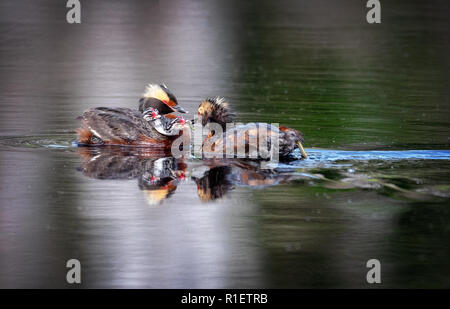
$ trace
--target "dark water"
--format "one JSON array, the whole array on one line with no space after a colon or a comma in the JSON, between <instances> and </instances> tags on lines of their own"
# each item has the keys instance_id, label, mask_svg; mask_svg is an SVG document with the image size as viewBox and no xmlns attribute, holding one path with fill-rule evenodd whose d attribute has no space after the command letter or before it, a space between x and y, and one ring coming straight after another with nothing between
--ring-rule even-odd
<instances>
[{"instance_id":1,"label":"dark water","mask_svg":"<svg viewBox=\"0 0 450 309\"><path fill-rule=\"evenodd\" d=\"M449 4L444 1L382 1L382 24L367 25L365 2L356 1L206 2L82 1L82 24L70 25L65 22L65 1L1 1L0 8L0 287L71 287L65 282L67 260L75 258L82 262L82 287L237 288L280 287L374 287L366 283L366 261L373 258L381 260L383 287L450 287L450 241L450 120L449 116L450 37ZM277 122L303 131L306 137L307 160L295 160L261 171L256 163L234 160L222 162L190 159L176 161L140 150L75 148L72 144L78 115L91 106L137 107L137 100L147 82L164 82L175 92L182 106L194 113L202 97L221 95L229 99L240 121Z\"/></svg>"}]
</instances>

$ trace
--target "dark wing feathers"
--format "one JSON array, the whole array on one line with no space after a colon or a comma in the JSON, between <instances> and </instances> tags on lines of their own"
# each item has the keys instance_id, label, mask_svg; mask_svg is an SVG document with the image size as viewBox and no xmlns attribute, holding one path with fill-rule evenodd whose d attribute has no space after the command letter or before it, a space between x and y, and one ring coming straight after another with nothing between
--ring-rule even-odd
<instances>
[{"instance_id":1,"label":"dark wing feathers","mask_svg":"<svg viewBox=\"0 0 450 309\"><path fill-rule=\"evenodd\" d=\"M143 119L142 114L131 109L121 108L111 109L113 108L98 107L100 108L92 108L85 111L82 116L82 126L87 128L96 136L106 142L107 141L121 140L130 142L135 141L141 136L146 136L151 138L160 139L161 135L149 125L145 119Z\"/></svg>"}]
</instances>

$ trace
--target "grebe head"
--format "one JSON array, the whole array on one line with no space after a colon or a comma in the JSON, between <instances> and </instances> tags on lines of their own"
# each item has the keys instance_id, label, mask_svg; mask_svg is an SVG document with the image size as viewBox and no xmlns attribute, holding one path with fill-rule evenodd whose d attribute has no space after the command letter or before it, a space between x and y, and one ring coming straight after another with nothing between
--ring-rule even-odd
<instances>
[{"instance_id":1,"label":"grebe head","mask_svg":"<svg viewBox=\"0 0 450 309\"><path fill-rule=\"evenodd\" d=\"M202 118L202 125L205 126L208 122L219 123L225 130L226 123L233 122L234 114L230 110L228 104L224 98L217 97L215 98L210 98L203 100L199 106L198 111L198 116Z\"/></svg>"},{"instance_id":2,"label":"grebe head","mask_svg":"<svg viewBox=\"0 0 450 309\"><path fill-rule=\"evenodd\" d=\"M165 85L149 84L146 88L139 101L139 110L142 112L151 107L157 109L162 115L174 112L186 113L188 112L178 105L178 102L175 96Z\"/></svg>"},{"instance_id":3,"label":"grebe head","mask_svg":"<svg viewBox=\"0 0 450 309\"><path fill-rule=\"evenodd\" d=\"M303 133L297 130L290 128L282 126L279 127L280 131L284 132L283 140L282 142L286 144L296 145L297 149L298 147L302 157L302 158L306 159L308 157L306 152L303 147L304 139Z\"/></svg>"}]
</instances>

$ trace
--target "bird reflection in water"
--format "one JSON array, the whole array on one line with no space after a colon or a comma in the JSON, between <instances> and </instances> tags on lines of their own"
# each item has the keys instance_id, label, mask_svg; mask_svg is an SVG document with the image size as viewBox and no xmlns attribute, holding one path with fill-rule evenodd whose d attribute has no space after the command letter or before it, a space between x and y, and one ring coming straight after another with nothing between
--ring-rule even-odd
<instances>
[{"instance_id":1,"label":"bird reflection in water","mask_svg":"<svg viewBox=\"0 0 450 309\"><path fill-rule=\"evenodd\" d=\"M92 148L79 148L78 151L83 161L79 170L86 176L97 179L138 179L138 186L145 194L147 201L150 205L158 204L172 195L175 191L180 181L185 179L186 164L182 161L169 156L163 151L145 148L136 148L94 147Z\"/></svg>"},{"instance_id":2,"label":"bird reflection in water","mask_svg":"<svg viewBox=\"0 0 450 309\"><path fill-rule=\"evenodd\" d=\"M192 177L197 186L197 192L200 200L205 202L215 200L221 198L237 186L244 186L260 188L290 181L298 178L299 174L285 173L278 172L272 169L261 169L259 161L230 159L221 161L218 160L208 161L206 163L209 169L203 173L198 177Z\"/></svg>"},{"instance_id":3,"label":"bird reflection in water","mask_svg":"<svg viewBox=\"0 0 450 309\"><path fill-rule=\"evenodd\" d=\"M182 182L192 183L197 186L197 191L199 198L202 202L214 201L225 196L237 186L263 187L285 182L298 178L295 174L287 173L281 173L271 169L261 169L258 161L232 159L196 160L175 159L167 153L147 148L113 147L85 147L77 149L82 160L79 170L86 176L96 179L137 179L139 188L144 192L149 205L156 205L175 194L178 185Z\"/></svg>"}]
</instances>

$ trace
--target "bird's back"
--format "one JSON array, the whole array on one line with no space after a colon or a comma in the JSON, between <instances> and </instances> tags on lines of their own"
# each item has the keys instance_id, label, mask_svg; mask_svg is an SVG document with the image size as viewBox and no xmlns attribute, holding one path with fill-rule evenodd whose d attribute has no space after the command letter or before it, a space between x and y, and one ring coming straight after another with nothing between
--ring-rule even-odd
<instances>
[{"instance_id":1,"label":"bird's back","mask_svg":"<svg viewBox=\"0 0 450 309\"><path fill-rule=\"evenodd\" d=\"M158 144L163 143L168 139L158 132L144 119L139 111L126 108L113 108L99 107L86 110L80 118L81 120L81 127L78 131L78 142L81 144L104 144L133 145Z\"/></svg>"}]
</instances>

